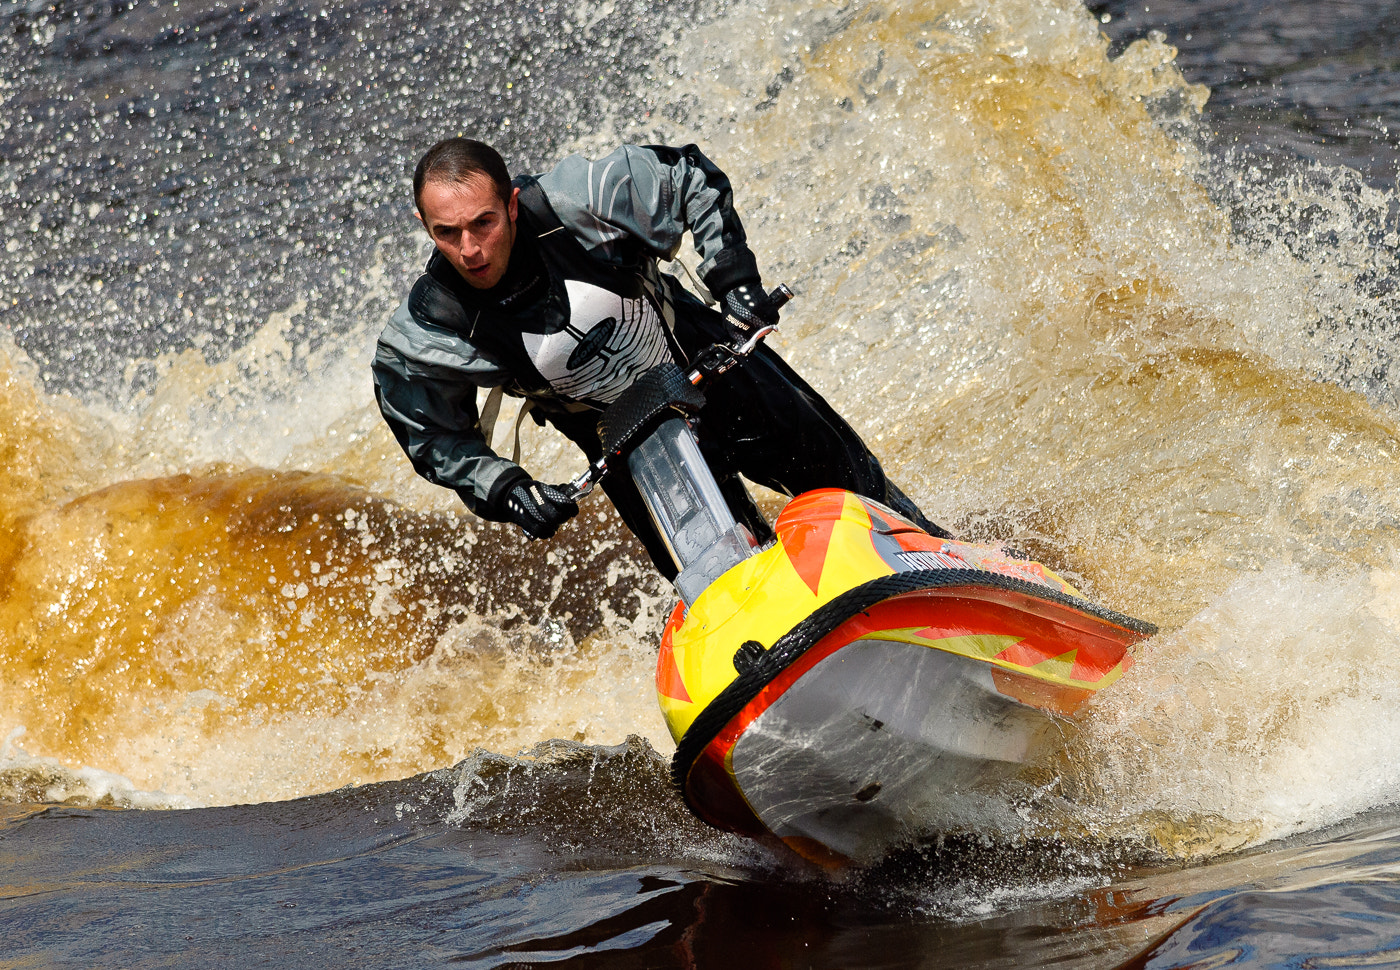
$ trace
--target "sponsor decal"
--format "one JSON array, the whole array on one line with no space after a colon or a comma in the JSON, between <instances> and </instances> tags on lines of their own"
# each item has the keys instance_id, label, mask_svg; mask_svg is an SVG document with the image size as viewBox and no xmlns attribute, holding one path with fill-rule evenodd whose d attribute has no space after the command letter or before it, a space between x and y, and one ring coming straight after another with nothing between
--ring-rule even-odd
<instances>
[{"instance_id":1,"label":"sponsor decal","mask_svg":"<svg viewBox=\"0 0 1400 970\"><path fill-rule=\"evenodd\" d=\"M924 550L895 552L895 555L903 567L909 570L962 569L970 568L970 564L965 560L957 556Z\"/></svg>"}]
</instances>

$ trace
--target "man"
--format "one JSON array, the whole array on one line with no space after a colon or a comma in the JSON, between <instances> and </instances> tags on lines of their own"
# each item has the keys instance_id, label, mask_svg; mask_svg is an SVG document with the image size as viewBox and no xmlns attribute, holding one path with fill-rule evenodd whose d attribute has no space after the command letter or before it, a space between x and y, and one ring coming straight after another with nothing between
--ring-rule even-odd
<instances>
[{"instance_id":1,"label":"man","mask_svg":"<svg viewBox=\"0 0 1400 970\"><path fill-rule=\"evenodd\" d=\"M511 179L501 157L483 142L453 137L430 148L414 171L416 213L436 246L425 271L383 331L372 367L380 410L420 476L456 491L471 510L486 519L512 522L533 538L548 538L579 509L563 489L536 481L518 464L491 451L488 439L496 407L477 408L477 388L496 388L525 399L536 422L552 424L594 460L601 454L597 417L639 374L666 360L684 365L702 349L779 320L735 212L729 180L697 147L626 146L595 162L572 155L547 175ZM842 487L883 502L938 535L944 535L894 486L856 433L775 352L761 346L745 363L707 385L697 428L702 450L736 515L762 540L772 532L739 481L738 474L788 495L821 487ZM677 571L635 488L625 473L606 476L602 487L668 580ZM687 230L702 260L698 274L729 316L713 312L657 266L674 257Z\"/></svg>"}]
</instances>

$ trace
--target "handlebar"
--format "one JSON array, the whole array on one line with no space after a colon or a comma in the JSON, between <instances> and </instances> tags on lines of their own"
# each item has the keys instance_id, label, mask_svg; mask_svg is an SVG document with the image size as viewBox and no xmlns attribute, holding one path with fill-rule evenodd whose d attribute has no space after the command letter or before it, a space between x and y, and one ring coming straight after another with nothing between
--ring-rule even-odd
<instances>
[{"instance_id":1,"label":"handlebar","mask_svg":"<svg viewBox=\"0 0 1400 970\"><path fill-rule=\"evenodd\" d=\"M694 367L687 376L691 383L697 386L726 372L751 353L766 337L777 329L777 324L762 326L749 335L748 339L737 347L715 344L697 354ZM787 304L793 297L792 291L784 284L780 284L767 295L776 310Z\"/></svg>"}]
</instances>

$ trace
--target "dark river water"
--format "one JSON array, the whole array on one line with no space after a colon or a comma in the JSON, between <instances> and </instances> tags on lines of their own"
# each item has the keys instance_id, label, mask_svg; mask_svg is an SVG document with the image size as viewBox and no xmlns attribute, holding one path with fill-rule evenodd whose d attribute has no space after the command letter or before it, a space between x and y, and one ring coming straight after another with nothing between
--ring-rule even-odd
<instances>
[{"instance_id":1,"label":"dark river water","mask_svg":"<svg viewBox=\"0 0 1400 970\"><path fill-rule=\"evenodd\" d=\"M927 967L1400 967L1400 329L1400 3L1020 0L480 3L409 10L380 3L2 2L0 15L0 968L268 966ZM796 290L778 347L853 422L930 516L973 538L1014 540L1106 604L1161 625L1128 675L1075 718L989 817L923 835L868 870L814 871L696 821L668 784L669 738L654 701L656 642L673 600L601 498L547 545L469 518L450 494L416 480L376 414L366 369L375 337L427 254L407 196L412 163L432 141L461 132L493 141L519 172L631 142L699 143L728 172L766 278ZM584 462L551 433L526 428L526 467L542 479L572 476Z\"/></svg>"}]
</instances>

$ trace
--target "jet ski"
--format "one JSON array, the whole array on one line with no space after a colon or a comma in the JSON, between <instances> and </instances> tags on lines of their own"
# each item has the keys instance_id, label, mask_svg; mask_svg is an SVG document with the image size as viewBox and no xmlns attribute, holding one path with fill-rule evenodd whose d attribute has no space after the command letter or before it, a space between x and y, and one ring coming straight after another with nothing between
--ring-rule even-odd
<instances>
[{"instance_id":1,"label":"jet ski","mask_svg":"<svg viewBox=\"0 0 1400 970\"><path fill-rule=\"evenodd\" d=\"M657 699L677 746L671 767L674 783L693 812L710 825L785 846L811 862L833 866L872 861L915 835L965 822L1057 734L1057 717L1073 713L1132 666L1132 645L1157 631L1153 625L1093 604L1051 569L995 546L934 537L873 499L834 488L793 497L773 524L774 539L762 544L731 511L701 454L691 423L705 399L698 386L740 362L773 328L762 328L738 347L712 346L687 374L667 363L641 376L599 420L605 455L570 484L580 498L603 475L626 468L676 563L679 600L662 634L656 674Z\"/></svg>"}]
</instances>

